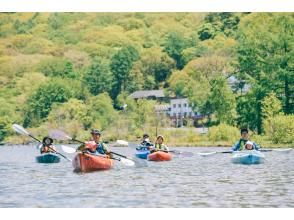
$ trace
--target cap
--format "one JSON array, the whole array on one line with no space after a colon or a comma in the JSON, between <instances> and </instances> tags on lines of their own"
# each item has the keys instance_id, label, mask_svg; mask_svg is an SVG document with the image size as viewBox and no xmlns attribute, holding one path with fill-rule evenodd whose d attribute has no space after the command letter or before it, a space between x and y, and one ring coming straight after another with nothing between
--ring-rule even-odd
<instances>
[{"instance_id":1,"label":"cap","mask_svg":"<svg viewBox=\"0 0 294 220\"><path fill-rule=\"evenodd\" d=\"M97 129L92 129L91 132L91 134L94 134L101 135L101 132Z\"/></svg>"}]
</instances>

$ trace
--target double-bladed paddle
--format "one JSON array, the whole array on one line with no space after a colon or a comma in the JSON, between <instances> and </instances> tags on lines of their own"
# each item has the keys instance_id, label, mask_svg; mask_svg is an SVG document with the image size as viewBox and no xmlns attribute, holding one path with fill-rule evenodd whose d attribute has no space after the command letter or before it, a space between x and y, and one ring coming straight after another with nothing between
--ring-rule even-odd
<instances>
[{"instance_id":1,"label":"double-bladed paddle","mask_svg":"<svg viewBox=\"0 0 294 220\"><path fill-rule=\"evenodd\" d=\"M17 124L13 124L12 126L13 130L20 134L28 136L32 138L37 141L37 142L42 143L39 139L36 138L32 135L26 130L21 126ZM57 154L61 156L66 159L66 160L71 161L71 159L60 153L55 150L49 146L46 146Z\"/></svg>"},{"instance_id":2,"label":"double-bladed paddle","mask_svg":"<svg viewBox=\"0 0 294 220\"><path fill-rule=\"evenodd\" d=\"M192 157L194 154L191 152L184 151L172 150L167 151L165 150L157 150L155 151L160 151L168 153L168 152L171 153L176 154L174 155L179 155L185 157ZM117 140L117 143L121 145L127 146L133 148L139 147L138 146L138 145L131 143L128 142L124 140Z\"/></svg>"},{"instance_id":3,"label":"double-bladed paddle","mask_svg":"<svg viewBox=\"0 0 294 220\"><path fill-rule=\"evenodd\" d=\"M51 130L49 133L50 137L51 137L58 140L71 140L80 143L84 144L85 142L75 139L71 137L67 134L64 132L60 130L58 130L54 129L56 130ZM111 154L116 155L120 157L120 161L124 164L130 166L135 166L133 165L139 166L137 165L142 166L142 162L136 159L133 159L128 157L124 155L122 155L112 151L110 151ZM66 146L65 148L64 145L62 149L66 152L72 152L72 153L76 152L76 149L73 148L70 150L71 147ZM147 165L145 164L144 164L145 167ZM113 159L112 157L111 159Z\"/></svg>"},{"instance_id":4,"label":"double-bladed paddle","mask_svg":"<svg viewBox=\"0 0 294 220\"><path fill-rule=\"evenodd\" d=\"M284 149L260 149L257 151L264 152L275 152L284 153L288 153L293 149L291 148L286 148ZM215 152L199 152L198 155L203 156L209 156L221 153L232 153L235 151L223 151L219 152L213 151Z\"/></svg>"},{"instance_id":5,"label":"double-bladed paddle","mask_svg":"<svg viewBox=\"0 0 294 220\"><path fill-rule=\"evenodd\" d=\"M136 164L131 160L130 160L123 158L118 158L117 158L112 157L108 159L111 159L116 160L122 162L122 164L126 165L127 166L133 166ZM83 152L75 149L75 148L63 145L61 145L62 150L67 153L72 154L78 152ZM94 154L90 153L91 152L87 152L85 153L93 155L98 156L98 155ZM103 155L99 155L99 156L101 156Z\"/></svg>"}]
</instances>

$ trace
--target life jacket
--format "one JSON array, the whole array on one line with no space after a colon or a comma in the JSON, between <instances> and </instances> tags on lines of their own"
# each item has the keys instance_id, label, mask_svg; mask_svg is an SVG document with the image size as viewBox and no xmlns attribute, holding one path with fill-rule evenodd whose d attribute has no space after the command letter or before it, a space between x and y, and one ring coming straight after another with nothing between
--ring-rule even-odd
<instances>
[{"instance_id":1,"label":"life jacket","mask_svg":"<svg viewBox=\"0 0 294 220\"><path fill-rule=\"evenodd\" d=\"M97 148L96 146L96 151L101 154L106 154L107 153L105 149L104 144L101 142L99 142Z\"/></svg>"},{"instance_id":2,"label":"life jacket","mask_svg":"<svg viewBox=\"0 0 294 220\"><path fill-rule=\"evenodd\" d=\"M247 140L240 139L239 142L239 149L237 150L241 151L245 149L245 145L247 141Z\"/></svg>"},{"instance_id":3,"label":"life jacket","mask_svg":"<svg viewBox=\"0 0 294 220\"><path fill-rule=\"evenodd\" d=\"M162 144L157 144L156 142L155 147L155 149L164 150L166 150L166 145Z\"/></svg>"}]
</instances>

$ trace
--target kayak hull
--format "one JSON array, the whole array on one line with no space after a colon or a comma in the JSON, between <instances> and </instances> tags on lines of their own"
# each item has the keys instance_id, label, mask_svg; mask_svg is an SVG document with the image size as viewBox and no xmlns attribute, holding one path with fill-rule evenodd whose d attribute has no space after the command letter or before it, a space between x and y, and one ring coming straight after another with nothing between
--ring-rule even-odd
<instances>
[{"instance_id":1,"label":"kayak hull","mask_svg":"<svg viewBox=\"0 0 294 220\"><path fill-rule=\"evenodd\" d=\"M59 163L60 161L60 157L54 153L46 153L39 156L36 156L36 162L41 163Z\"/></svg>"},{"instance_id":2,"label":"kayak hull","mask_svg":"<svg viewBox=\"0 0 294 220\"><path fill-rule=\"evenodd\" d=\"M264 154L258 151L253 151L249 152L245 151L247 152L235 152L232 157L232 162L236 164L244 164L248 165L253 164L260 164L264 162L265 158Z\"/></svg>"},{"instance_id":3,"label":"kayak hull","mask_svg":"<svg viewBox=\"0 0 294 220\"><path fill-rule=\"evenodd\" d=\"M136 157L142 159L147 159L147 158L150 153L150 151L137 151L135 154Z\"/></svg>"},{"instance_id":4,"label":"kayak hull","mask_svg":"<svg viewBox=\"0 0 294 220\"><path fill-rule=\"evenodd\" d=\"M148 155L148 160L153 161L168 161L172 160L172 154L167 152L158 151L153 153Z\"/></svg>"},{"instance_id":5,"label":"kayak hull","mask_svg":"<svg viewBox=\"0 0 294 220\"><path fill-rule=\"evenodd\" d=\"M73 167L75 172L89 172L103 170L108 170L112 168L113 166L113 160L106 158L102 156L94 155L83 153L78 153L74 158L72 162Z\"/></svg>"}]
</instances>

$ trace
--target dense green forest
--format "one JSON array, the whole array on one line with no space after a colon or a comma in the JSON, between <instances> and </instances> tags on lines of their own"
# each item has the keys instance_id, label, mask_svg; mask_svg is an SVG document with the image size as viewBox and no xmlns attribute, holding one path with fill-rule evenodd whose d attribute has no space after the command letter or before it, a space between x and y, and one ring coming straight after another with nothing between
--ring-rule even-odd
<instances>
[{"instance_id":1,"label":"dense green forest","mask_svg":"<svg viewBox=\"0 0 294 220\"><path fill-rule=\"evenodd\" d=\"M294 143L294 35L294 13L0 13L0 141L17 142L21 137L16 137L11 128L12 122L22 124L37 135L46 135L49 128L61 128L75 137L86 138L89 129L94 127L102 130L105 138L109 140L115 140L119 138L134 139L144 132L153 132L159 120L154 113L155 100L140 100L136 102L127 96L137 90L164 89L167 94L188 97L194 108L206 117L202 122L211 128L206 138L212 141L230 141L238 135L237 128L247 127L256 134L256 138L264 137L273 143ZM195 134L189 132L181 135L188 141L195 143L202 139ZM232 89L227 82L233 75L237 80ZM165 119L160 119L161 128L168 126ZM172 140L175 133L168 134L161 131ZM122 107L125 103L129 106L123 111Z\"/></svg>"}]
</instances>

